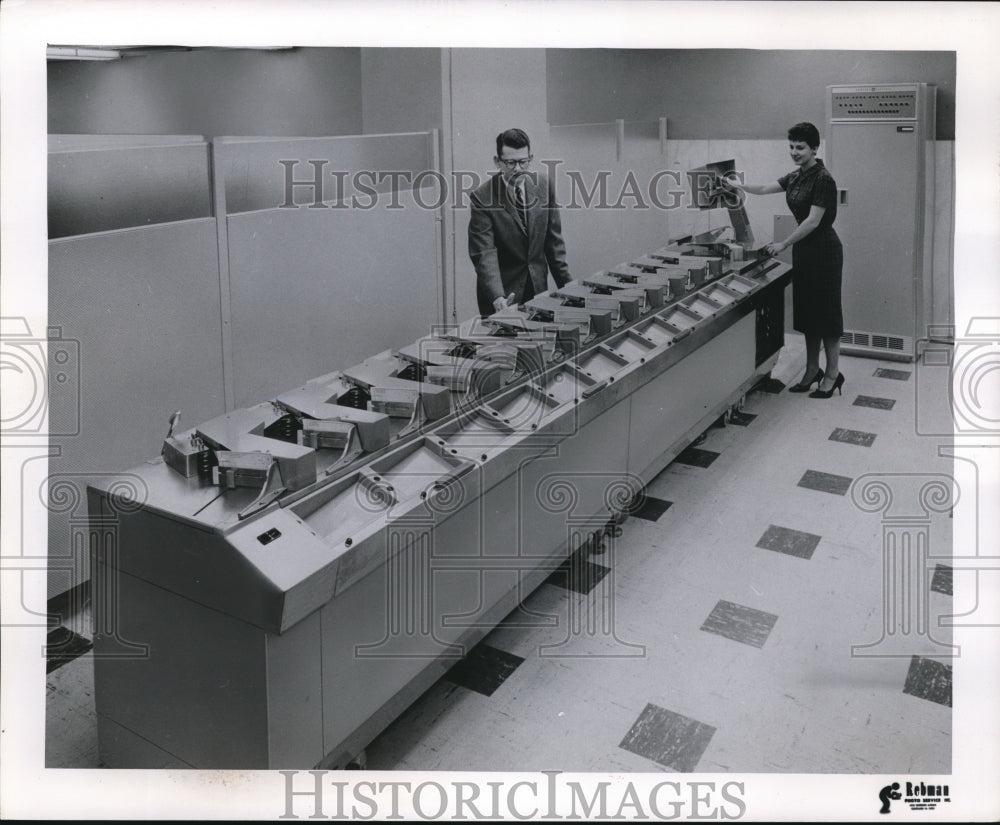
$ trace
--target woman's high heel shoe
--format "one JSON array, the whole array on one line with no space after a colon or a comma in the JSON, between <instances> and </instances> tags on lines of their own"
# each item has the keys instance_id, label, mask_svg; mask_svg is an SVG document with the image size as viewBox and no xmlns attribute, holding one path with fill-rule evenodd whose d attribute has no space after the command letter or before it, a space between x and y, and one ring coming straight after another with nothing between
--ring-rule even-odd
<instances>
[{"instance_id":1,"label":"woman's high heel shoe","mask_svg":"<svg viewBox=\"0 0 1000 825\"><path fill-rule=\"evenodd\" d=\"M808 392L814 383L819 384L821 383L824 376L824 372L820 367L812 378L807 381L803 381L793 385L788 388L788 391L794 393L801 393Z\"/></svg>"},{"instance_id":2,"label":"woman's high heel shoe","mask_svg":"<svg viewBox=\"0 0 1000 825\"><path fill-rule=\"evenodd\" d=\"M809 394L809 398L819 398L826 399L831 398L835 389L839 395L842 395L842 389L845 379L843 373L838 373L838 375L830 390L825 391L818 389Z\"/></svg>"}]
</instances>

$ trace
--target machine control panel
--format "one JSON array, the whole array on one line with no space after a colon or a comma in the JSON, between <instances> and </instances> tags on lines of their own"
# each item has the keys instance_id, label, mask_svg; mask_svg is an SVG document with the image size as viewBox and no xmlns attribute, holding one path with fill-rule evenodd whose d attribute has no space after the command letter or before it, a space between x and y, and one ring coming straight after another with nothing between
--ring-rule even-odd
<instances>
[{"instance_id":1,"label":"machine control panel","mask_svg":"<svg viewBox=\"0 0 1000 825\"><path fill-rule=\"evenodd\" d=\"M864 87L838 87L831 90L831 119L836 120L873 120L884 119L888 120L913 119L917 118L917 87L872 86Z\"/></svg>"}]
</instances>

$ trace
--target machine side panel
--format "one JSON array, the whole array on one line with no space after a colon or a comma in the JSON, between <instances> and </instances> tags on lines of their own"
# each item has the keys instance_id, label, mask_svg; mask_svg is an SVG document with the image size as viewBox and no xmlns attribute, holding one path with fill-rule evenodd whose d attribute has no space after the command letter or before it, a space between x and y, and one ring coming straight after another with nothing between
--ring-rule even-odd
<instances>
[{"instance_id":1,"label":"machine side panel","mask_svg":"<svg viewBox=\"0 0 1000 825\"><path fill-rule=\"evenodd\" d=\"M194 767L128 728L124 727L109 717L97 714L100 761L102 766L111 768L120 767L143 769L189 769Z\"/></svg>"},{"instance_id":2,"label":"machine side panel","mask_svg":"<svg viewBox=\"0 0 1000 825\"><path fill-rule=\"evenodd\" d=\"M112 632L95 634L94 646L96 710L102 763L115 766L115 731L103 723L109 719L190 765L200 768L267 768L268 750L267 682L265 670L265 632L217 611L202 606L125 573L105 570L97 571L103 581L115 582L109 592L118 619L114 629L117 636L148 647L147 656L123 656ZM123 767L145 767L129 763Z\"/></svg>"},{"instance_id":3,"label":"machine side panel","mask_svg":"<svg viewBox=\"0 0 1000 825\"><path fill-rule=\"evenodd\" d=\"M122 514L119 521L118 564L121 570L234 616L275 631L280 627L285 593L222 535L190 528L174 520L143 509L139 512Z\"/></svg>"},{"instance_id":4,"label":"machine side panel","mask_svg":"<svg viewBox=\"0 0 1000 825\"><path fill-rule=\"evenodd\" d=\"M322 646L320 612L317 611L281 635L266 634L268 718L269 769L301 768L318 764L323 755L323 737L320 657L315 654Z\"/></svg>"},{"instance_id":5,"label":"machine side panel","mask_svg":"<svg viewBox=\"0 0 1000 825\"><path fill-rule=\"evenodd\" d=\"M636 391L632 396L631 427L628 443L629 471L645 478L649 467L659 464L661 456L688 432L694 422L699 420L750 376L754 374L755 315L746 316L695 351L671 368Z\"/></svg>"}]
</instances>

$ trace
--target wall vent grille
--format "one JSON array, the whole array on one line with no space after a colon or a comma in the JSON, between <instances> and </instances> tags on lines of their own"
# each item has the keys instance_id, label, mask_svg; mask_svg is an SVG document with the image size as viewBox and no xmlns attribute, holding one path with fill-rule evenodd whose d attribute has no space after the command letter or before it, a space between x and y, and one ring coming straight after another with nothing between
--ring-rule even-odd
<instances>
[{"instance_id":1,"label":"wall vent grille","mask_svg":"<svg viewBox=\"0 0 1000 825\"><path fill-rule=\"evenodd\" d=\"M880 353L904 355L911 358L914 354L914 342L912 338L905 336L898 336L882 333L849 330L845 330L841 337L841 342L845 347L855 349L857 354L867 354L876 355Z\"/></svg>"}]
</instances>

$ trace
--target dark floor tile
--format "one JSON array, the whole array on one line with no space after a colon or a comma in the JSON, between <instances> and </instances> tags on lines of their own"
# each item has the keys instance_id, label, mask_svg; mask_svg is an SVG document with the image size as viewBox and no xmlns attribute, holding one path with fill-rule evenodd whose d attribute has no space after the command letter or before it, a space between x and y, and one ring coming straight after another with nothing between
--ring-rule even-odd
<instances>
[{"instance_id":1,"label":"dark floor tile","mask_svg":"<svg viewBox=\"0 0 1000 825\"><path fill-rule=\"evenodd\" d=\"M849 489L852 482L851 478L813 470L807 470L797 485L808 489L840 495L845 495Z\"/></svg>"},{"instance_id":2,"label":"dark floor tile","mask_svg":"<svg viewBox=\"0 0 1000 825\"><path fill-rule=\"evenodd\" d=\"M720 599L700 629L739 642L761 648L766 641L778 617L775 615Z\"/></svg>"},{"instance_id":3,"label":"dark floor tile","mask_svg":"<svg viewBox=\"0 0 1000 825\"><path fill-rule=\"evenodd\" d=\"M680 772L694 772L714 733L716 728L654 705L648 703L619 746L628 751Z\"/></svg>"},{"instance_id":4,"label":"dark floor tile","mask_svg":"<svg viewBox=\"0 0 1000 825\"><path fill-rule=\"evenodd\" d=\"M755 414L747 413L738 411L734 411L730 416L729 423L738 426L747 426L758 416Z\"/></svg>"},{"instance_id":5,"label":"dark floor tile","mask_svg":"<svg viewBox=\"0 0 1000 825\"><path fill-rule=\"evenodd\" d=\"M695 447L689 447L684 450L676 457L675 461L682 464L704 468L708 467L719 457L720 453Z\"/></svg>"},{"instance_id":6,"label":"dark floor tile","mask_svg":"<svg viewBox=\"0 0 1000 825\"><path fill-rule=\"evenodd\" d=\"M545 579L547 583L583 594L589 593L610 572L611 568L588 561L585 557L587 551L587 547L582 547L572 554Z\"/></svg>"},{"instance_id":7,"label":"dark floor tile","mask_svg":"<svg viewBox=\"0 0 1000 825\"><path fill-rule=\"evenodd\" d=\"M64 627L58 627L48 631L45 650L48 674L65 664L90 651L92 647L91 641Z\"/></svg>"},{"instance_id":8,"label":"dark floor tile","mask_svg":"<svg viewBox=\"0 0 1000 825\"><path fill-rule=\"evenodd\" d=\"M630 515L646 520L655 522L672 506L672 502L649 496L640 496L633 504L628 511Z\"/></svg>"},{"instance_id":9,"label":"dark floor tile","mask_svg":"<svg viewBox=\"0 0 1000 825\"><path fill-rule=\"evenodd\" d=\"M953 568L949 566L938 564L935 568L930 589L935 592L941 593L949 596L953 595Z\"/></svg>"},{"instance_id":10,"label":"dark floor tile","mask_svg":"<svg viewBox=\"0 0 1000 825\"><path fill-rule=\"evenodd\" d=\"M480 642L468 654L445 673L445 678L453 683L490 697L496 690L524 660L523 658Z\"/></svg>"},{"instance_id":11,"label":"dark floor tile","mask_svg":"<svg viewBox=\"0 0 1000 825\"><path fill-rule=\"evenodd\" d=\"M859 395L852 404L855 406L867 407L876 409L891 410L896 402L892 399L873 397L863 395Z\"/></svg>"},{"instance_id":12,"label":"dark floor tile","mask_svg":"<svg viewBox=\"0 0 1000 825\"><path fill-rule=\"evenodd\" d=\"M876 377L886 378L895 380L908 381L912 373L910 371L889 369L885 368L878 368L874 373L875 378Z\"/></svg>"},{"instance_id":13,"label":"dark floor tile","mask_svg":"<svg viewBox=\"0 0 1000 825\"><path fill-rule=\"evenodd\" d=\"M777 394L784 390L786 385L779 380L767 376L751 388L751 391L759 391L773 394Z\"/></svg>"},{"instance_id":14,"label":"dark floor tile","mask_svg":"<svg viewBox=\"0 0 1000 825\"><path fill-rule=\"evenodd\" d=\"M807 560L811 558L821 539L820 536L801 531L774 525L770 525L757 543L757 547L782 553Z\"/></svg>"},{"instance_id":15,"label":"dark floor tile","mask_svg":"<svg viewBox=\"0 0 1000 825\"><path fill-rule=\"evenodd\" d=\"M875 433L839 428L835 428L828 440L867 447L871 447L876 437Z\"/></svg>"},{"instance_id":16,"label":"dark floor tile","mask_svg":"<svg viewBox=\"0 0 1000 825\"><path fill-rule=\"evenodd\" d=\"M952 703L952 667L940 662L920 656L913 656L903 689L903 693L951 707Z\"/></svg>"}]
</instances>

